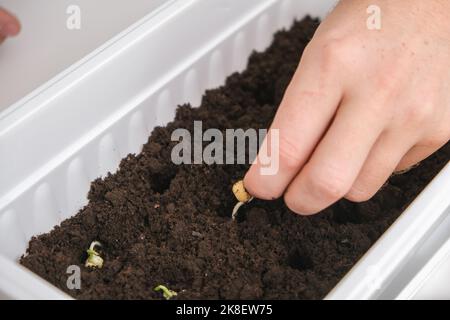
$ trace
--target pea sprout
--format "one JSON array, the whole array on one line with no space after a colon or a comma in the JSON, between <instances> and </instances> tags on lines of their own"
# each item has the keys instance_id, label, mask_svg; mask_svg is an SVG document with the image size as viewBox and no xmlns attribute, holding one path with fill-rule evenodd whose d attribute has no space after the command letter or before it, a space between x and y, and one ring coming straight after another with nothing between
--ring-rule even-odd
<instances>
[{"instance_id":1,"label":"pea sprout","mask_svg":"<svg viewBox=\"0 0 450 320\"><path fill-rule=\"evenodd\" d=\"M177 292L171 290L166 287L167 286L161 285L159 285L153 289L155 290L153 291L157 292L162 291L163 293L164 298L167 300L169 300L175 296L177 296Z\"/></svg>"},{"instance_id":2,"label":"pea sprout","mask_svg":"<svg viewBox=\"0 0 450 320\"><path fill-rule=\"evenodd\" d=\"M103 259L95 249L96 246L101 247L101 243L97 241L93 241L90 246L88 250L86 251L88 255L88 259L87 257L85 264L85 267L90 268L102 268L104 260Z\"/></svg>"},{"instance_id":3,"label":"pea sprout","mask_svg":"<svg viewBox=\"0 0 450 320\"><path fill-rule=\"evenodd\" d=\"M246 204L247 204L253 200L253 197L246 191L243 180L240 180L233 185L232 190L238 202L235 206L232 212L232 220L236 220L239 208Z\"/></svg>"}]
</instances>

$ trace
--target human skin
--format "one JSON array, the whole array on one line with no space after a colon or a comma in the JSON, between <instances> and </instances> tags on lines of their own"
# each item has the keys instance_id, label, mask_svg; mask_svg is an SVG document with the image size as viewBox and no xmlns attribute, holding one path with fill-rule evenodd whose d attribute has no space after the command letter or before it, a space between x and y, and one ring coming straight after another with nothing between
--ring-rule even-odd
<instances>
[{"instance_id":1,"label":"human skin","mask_svg":"<svg viewBox=\"0 0 450 320\"><path fill-rule=\"evenodd\" d=\"M450 0L342 0L321 25L302 56L298 69L287 90L271 127L279 130L279 169L276 175L261 175L261 164L257 160L247 173L244 180L246 189L257 198L269 200L283 196L287 205L292 211L304 215L314 214L324 209L342 198L357 202L369 200L383 185L393 172L406 169L426 158L448 142L450 138L450 19ZM369 30L366 23L368 17L367 8L371 5L377 5L381 10L381 30Z\"/></svg>"},{"instance_id":2,"label":"human skin","mask_svg":"<svg viewBox=\"0 0 450 320\"><path fill-rule=\"evenodd\" d=\"M4 9L0 7L0 43L1 43L8 37L16 36L20 31L21 25L20 27L20 23L18 20L15 16Z\"/></svg>"}]
</instances>

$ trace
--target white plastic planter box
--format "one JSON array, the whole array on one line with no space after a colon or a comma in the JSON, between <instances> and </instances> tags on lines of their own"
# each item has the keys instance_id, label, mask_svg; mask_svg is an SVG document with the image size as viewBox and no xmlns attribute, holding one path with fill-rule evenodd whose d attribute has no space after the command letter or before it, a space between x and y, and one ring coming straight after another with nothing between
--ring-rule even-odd
<instances>
[{"instance_id":1,"label":"white plastic planter box","mask_svg":"<svg viewBox=\"0 0 450 320\"><path fill-rule=\"evenodd\" d=\"M433 256L422 269L402 291L397 298L400 299L449 299L450 288L450 284L447 279L450 279L450 238Z\"/></svg>"},{"instance_id":2,"label":"white plastic planter box","mask_svg":"<svg viewBox=\"0 0 450 320\"><path fill-rule=\"evenodd\" d=\"M262 50L269 44L275 31L292 23L294 17L301 18L306 15L324 16L334 4L335 0L244 0L172 0L159 10L128 29L106 45L65 72L52 82L0 115L0 297L13 298L69 298L65 294L19 265L17 261L24 252L31 237L49 231L56 225L74 214L88 202L86 197L91 180L117 169L119 161L129 153L139 152L155 125L165 124L173 118L177 104L188 101L197 106L204 90L222 84L227 75L244 68L248 57L253 49ZM448 166L428 187L385 235L372 248L330 294L328 298L357 298L361 299L396 298L427 261L448 238L450 233L449 212L450 170Z\"/></svg>"}]
</instances>

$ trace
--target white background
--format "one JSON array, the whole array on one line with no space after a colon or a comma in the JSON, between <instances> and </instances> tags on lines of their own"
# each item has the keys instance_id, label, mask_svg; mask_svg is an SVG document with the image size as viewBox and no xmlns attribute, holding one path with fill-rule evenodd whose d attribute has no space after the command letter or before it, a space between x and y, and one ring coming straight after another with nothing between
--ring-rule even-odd
<instances>
[{"instance_id":1,"label":"white background","mask_svg":"<svg viewBox=\"0 0 450 320\"><path fill-rule=\"evenodd\" d=\"M0 112L66 68L86 55L166 1L167 0L134 0L130 1L122 0L0 0L0 6L15 13L22 23L22 32L18 37L9 39L0 46ZM81 30L69 30L66 26L66 21L69 16L66 12L68 5L78 5L81 9Z\"/></svg>"}]
</instances>

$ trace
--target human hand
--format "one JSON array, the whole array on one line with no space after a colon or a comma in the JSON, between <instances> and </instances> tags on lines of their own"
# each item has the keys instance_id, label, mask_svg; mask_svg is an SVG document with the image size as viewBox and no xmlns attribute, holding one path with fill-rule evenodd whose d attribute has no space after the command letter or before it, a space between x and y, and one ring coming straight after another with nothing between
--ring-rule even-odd
<instances>
[{"instance_id":1,"label":"human hand","mask_svg":"<svg viewBox=\"0 0 450 320\"><path fill-rule=\"evenodd\" d=\"M0 43L1 43L8 37L14 36L18 34L20 31L20 23L16 17L7 11L1 8L0 9Z\"/></svg>"},{"instance_id":2,"label":"human hand","mask_svg":"<svg viewBox=\"0 0 450 320\"><path fill-rule=\"evenodd\" d=\"M450 1L442 0L369 0L343 0L321 25L302 57L298 69L287 90L271 127L279 130L279 169L277 174L272 176L261 175L261 165L257 162L252 165L244 180L246 188L254 197L269 200L284 196L287 206L296 213L307 215L316 213L344 197L352 201L360 202L370 199L382 186L394 171L406 169L426 158L450 140L450 22L447 17L450 13ZM382 26L380 30L369 30L366 25L368 7L374 3L381 8Z\"/></svg>"}]
</instances>

